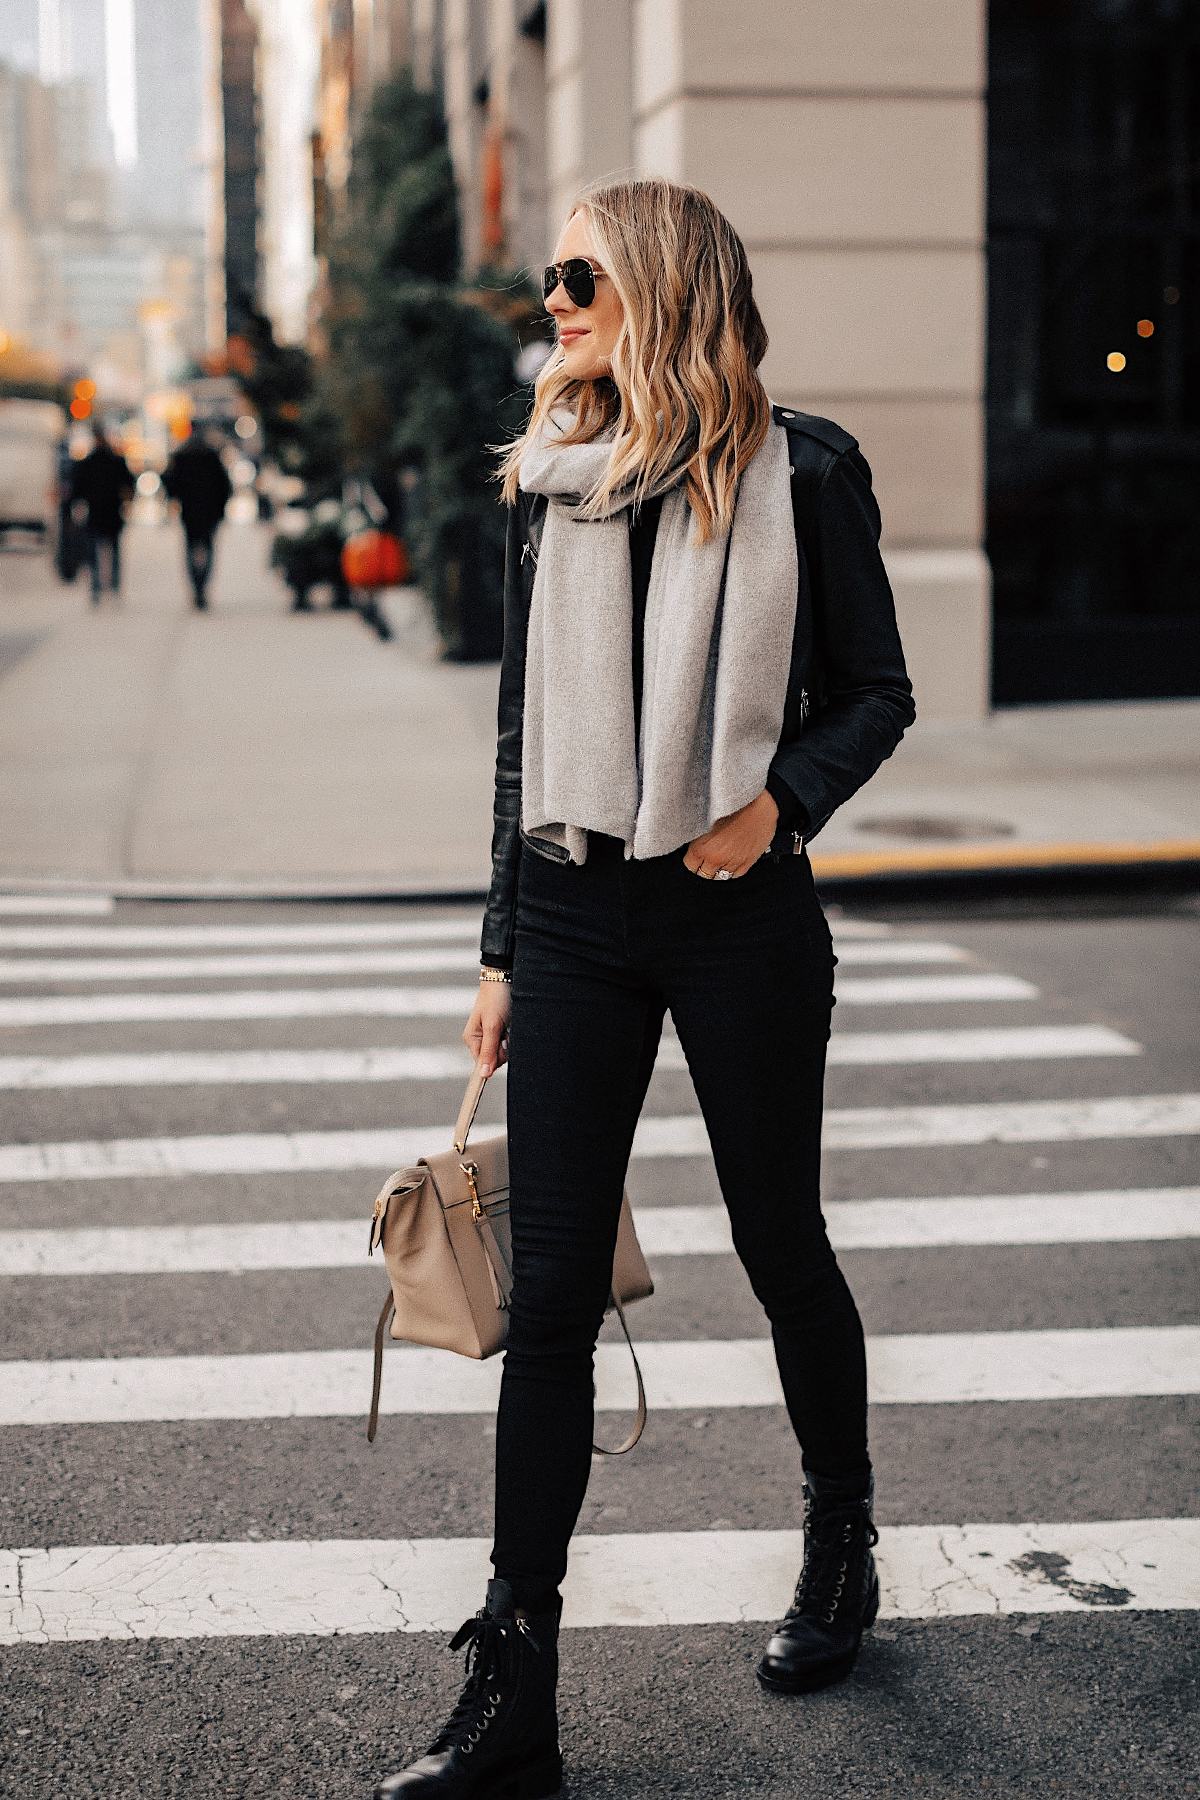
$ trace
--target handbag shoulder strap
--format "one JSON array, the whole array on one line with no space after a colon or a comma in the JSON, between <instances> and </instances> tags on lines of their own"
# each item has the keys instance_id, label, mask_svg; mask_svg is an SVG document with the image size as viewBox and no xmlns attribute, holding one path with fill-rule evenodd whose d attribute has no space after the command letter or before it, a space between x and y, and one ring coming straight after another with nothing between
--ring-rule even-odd
<instances>
[{"instance_id":1,"label":"handbag shoulder strap","mask_svg":"<svg viewBox=\"0 0 1200 1800\"><path fill-rule=\"evenodd\" d=\"M638 1401L636 1422L631 1432L623 1442L613 1449L593 1443L593 1452L601 1455L616 1456L625 1454L637 1444L644 1430L647 1417L647 1406L643 1378L639 1361L630 1336L623 1306L615 1291L610 1293L610 1298L618 1316L633 1363L637 1385Z\"/></svg>"},{"instance_id":2,"label":"handbag shoulder strap","mask_svg":"<svg viewBox=\"0 0 1200 1800\"><path fill-rule=\"evenodd\" d=\"M638 1395L637 1416L633 1430L620 1445L610 1448L593 1443L593 1451L597 1454L612 1456L623 1455L635 1446L643 1433L647 1418L647 1406L642 1371L629 1333L623 1305L614 1293L610 1296L617 1312L633 1363L636 1378ZM378 1428L385 1332L394 1308L394 1300L390 1287L375 1328L373 1383L367 1435L369 1444L374 1442Z\"/></svg>"},{"instance_id":3,"label":"handbag shoulder strap","mask_svg":"<svg viewBox=\"0 0 1200 1800\"><path fill-rule=\"evenodd\" d=\"M488 1078L480 1073L480 1065L477 1063L467 1085L454 1130L453 1149L461 1155L465 1150L466 1142Z\"/></svg>"},{"instance_id":4,"label":"handbag shoulder strap","mask_svg":"<svg viewBox=\"0 0 1200 1800\"><path fill-rule=\"evenodd\" d=\"M374 1339L374 1363L372 1396L367 1435L369 1443L373 1443L377 1432L379 1412L384 1346L384 1334L391 1315L394 1310L394 1298L390 1287L377 1322Z\"/></svg>"}]
</instances>

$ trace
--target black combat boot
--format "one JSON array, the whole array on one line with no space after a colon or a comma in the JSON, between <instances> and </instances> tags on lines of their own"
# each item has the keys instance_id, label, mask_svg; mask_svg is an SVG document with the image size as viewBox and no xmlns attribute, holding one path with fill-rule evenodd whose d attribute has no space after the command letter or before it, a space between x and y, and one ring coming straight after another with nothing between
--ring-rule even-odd
<instances>
[{"instance_id":1,"label":"black combat boot","mask_svg":"<svg viewBox=\"0 0 1200 1800\"><path fill-rule=\"evenodd\" d=\"M879 1582L872 1550L879 1537L872 1520L873 1481L855 1497L846 1495L847 1485L811 1474L806 1475L803 1567L789 1612L769 1642L757 1672L762 1686L775 1692L808 1693L846 1679L855 1665L863 1631L872 1626L879 1610Z\"/></svg>"},{"instance_id":2,"label":"black combat boot","mask_svg":"<svg viewBox=\"0 0 1200 1800\"><path fill-rule=\"evenodd\" d=\"M485 1608L461 1627L449 1645L456 1650L467 1644L467 1679L458 1702L429 1751L406 1769L386 1776L375 1789L375 1800L470 1800L487 1795L488 1800L541 1800L560 1791L562 1780L556 1709L558 1612L527 1617L516 1607L507 1581L490 1580Z\"/></svg>"}]
</instances>

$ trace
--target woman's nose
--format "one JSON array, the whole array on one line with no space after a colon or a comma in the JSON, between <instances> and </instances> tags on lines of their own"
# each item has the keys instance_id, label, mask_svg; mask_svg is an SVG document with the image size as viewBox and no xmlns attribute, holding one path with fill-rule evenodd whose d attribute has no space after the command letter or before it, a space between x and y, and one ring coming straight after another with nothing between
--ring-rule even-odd
<instances>
[{"instance_id":1,"label":"woman's nose","mask_svg":"<svg viewBox=\"0 0 1200 1800\"><path fill-rule=\"evenodd\" d=\"M573 305L560 279L556 286L546 298L544 304L547 311L553 314L564 313L574 309Z\"/></svg>"}]
</instances>

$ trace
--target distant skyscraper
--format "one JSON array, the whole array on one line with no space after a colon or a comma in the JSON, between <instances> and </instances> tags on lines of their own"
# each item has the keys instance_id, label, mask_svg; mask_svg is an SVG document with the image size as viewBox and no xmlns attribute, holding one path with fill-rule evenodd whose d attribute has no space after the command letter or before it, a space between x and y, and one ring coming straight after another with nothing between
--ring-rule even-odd
<instances>
[{"instance_id":1,"label":"distant skyscraper","mask_svg":"<svg viewBox=\"0 0 1200 1800\"><path fill-rule=\"evenodd\" d=\"M5 0L0 9L0 61L19 71L36 74L39 70L39 0Z\"/></svg>"},{"instance_id":2,"label":"distant skyscraper","mask_svg":"<svg viewBox=\"0 0 1200 1800\"><path fill-rule=\"evenodd\" d=\"M222 34L222 89L224 118L226 317L231 334L245 328L248 308L257 304L259 281L258 236L258 186L259 164L257 89L255 74L256 32L243 0L221 0Z\"/></svg>"},{"instance_id":3,"label":"distant skyscraper","mask_svg":"<svg viewBox=\"0 0 1200 1800\"><path fill-rule=\"evenodd\" d=\"M107 91L106 26L105 7L96 0L58 0L61 21L65 66L68 75L87 84L89 95L88 119L89 139L89 159L96 167L111 168L113 161L113 146L108 117Z\"/></svg>"},{"instance_id":4,"label":"distant skyscraper","mask_svg":"<svg viewBox=\"0 0 1200 1800\"><path fill-rule=\"evenodd\" d=\"M131 183L131 206L139 223L170 229L196 230L204 224L202 148L202 80L201 7L198 0L136 0L136 68L138 163L136 179Z\"/></svg>"},{"instance_id":5,"label":"distant skyscraper","mask_svg":"<svg viewBox=\"0 0 1200 1800\"><path fill-rule=\"evenodd\" d=\"M173 337L190 354L201 354L211 333L206 330L208 241L212 234L205 193L215 149L204 136L205 74L201 27L206 0L0 0L0 100L0 143L11 206L27 235L31 293L26 330L41 347L59 353L68 366L109 366L115 393L136 390L145 320L170 318Z\"/></svg>"},{"instance_id":6,"label":"distant skyscraper","mask_svg":"<svg viewBox=\"0 0 1200 1800\"><path fill-rule=\"evenodd\" d=\"M133 169L138 162L137 72L138 50L134 0L105 0L104 12L105 24L106 115L112 139L114 160L121 169ZM59 0L42 0L46 6L58 5Z\"/></svg>"},{"instance_id":7,"label":"distant skyscraper","mask_svg":"<svg viewBox=\"0 0 1200 1800\"><path fill-rule=\"evenodd\" d=\"M257 87L260 103L259 138L259 289L261 309L270 317L279 341L304 342L309 328L309 301L315 283L313 154L314 106L320 55L314 0L252 0L258 34Z\"/></svg>"}]
</instances>

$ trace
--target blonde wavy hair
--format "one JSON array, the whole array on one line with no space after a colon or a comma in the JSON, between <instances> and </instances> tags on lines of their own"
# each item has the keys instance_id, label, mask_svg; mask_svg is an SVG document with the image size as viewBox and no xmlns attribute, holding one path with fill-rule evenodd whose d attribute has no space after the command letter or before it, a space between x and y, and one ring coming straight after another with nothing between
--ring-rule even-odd
<instances>
[{"instance_id":1,"label":"blonde wavy hair","mask_svg":"<svg viewBox=\"0 0 1200 1800\"><path fill-rule=\"evenodd\" d=\"M653 179L597 185L584 192L571 211L585 214L598 258L623 304L624 318L611 360L611 379L575 380L564 374L562 350L556 347L538 375L527 431L503 452L501 471L505 501L515 500L524 447L540 435L551 413L564 408L576 417L561 443L586 443L611 430L612 450L603 479L584 501L583 512L600 516L620 492L644 499L685 457L687 492L702 541L731 526L739 476L765 439L771 420L770 403L757 371L768 345L744 248L734 229L708 196L694 188Z\"/></svg>"}]
</instances>

